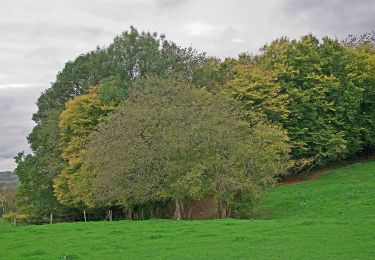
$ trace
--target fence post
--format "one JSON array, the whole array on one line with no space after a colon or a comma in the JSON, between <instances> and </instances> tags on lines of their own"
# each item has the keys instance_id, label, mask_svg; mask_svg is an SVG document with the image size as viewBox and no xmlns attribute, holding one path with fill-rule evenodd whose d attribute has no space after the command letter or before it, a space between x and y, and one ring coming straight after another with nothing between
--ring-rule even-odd
<instances>
[{"instance_id":1,"label":"fence post","mask_svg":"<svg viewBox=\"0 0 375 260\"><path fill-rule=\"evenodd\" d=\"M86 217L86 213L87 212L83 211L84 215L84 221L86 222L87 221Z\"/></svg>"},{"instance_id":2,"label":"fence post","mask_svg":"<svg viewBox=\"0 0 375 260\"><path fill-rule=\"evenodd\" d=\"M53 214L51 212L50 217L50 224L53 224Z\"/></svg>"},{"instance_id":3,"label":"fence post","mask_svg":"<svg viewBox=\"0 0 375 260\"><path fill-rule=\"evenodd\" d=\"M16 216L14 216L13 219L13 223L14 229L17 225L17 223Z\"/></svg>"},{"instance_id":4,"label":"fence post","mask_svg":"<svg viewBox=\"0 0 375 260\"><path fill-rule=\"evenodd\" d=\"M112 210L110 208L109 213L109 220L112 221Z\"/></svg>"}]
</instances>

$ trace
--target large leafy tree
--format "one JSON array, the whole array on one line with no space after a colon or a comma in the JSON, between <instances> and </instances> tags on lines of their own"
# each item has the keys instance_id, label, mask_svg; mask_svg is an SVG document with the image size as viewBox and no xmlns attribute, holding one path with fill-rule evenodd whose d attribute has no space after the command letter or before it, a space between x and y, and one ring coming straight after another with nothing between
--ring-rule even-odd
<instances>
[{"instance_id":1,"label":"large leafy tree","mask_svg":"<svg viewBox=\"0 0 375 260\"><path fill-rule=\"evenodd\" d=\"M289 108L291 112L289 118L282 123L288 131L293 144L293 154L295 158L308 165L322 164L348 156L352 155L364 148L363 129L368 127L359 123L362 119L360 104L365 97L364 92L367 87L365 83L371 74L368 70L365 59L357 54L357 51L342 45L336 40L325 38L320 42L313 36L309 35L297 40L290 41L286 39L280 39L263 48L263 53L258 57L260 66L276 72L277 79L283 90L290 95Z\"/></svg>"},{"instance_id":2,"label":"large leafy tree","mask_svg":"<svg viewBox=\"0 0 375 260\"><path fill-rule=\"evenodd\" d=\"M238 59L227 59L223 62L213 59L207 61L202 69L197 81L199 85L208 85L211 92L222 92L240 101L243 105L243 114L250 120L264 118L281 125L288 131L292 148L292 156L295 162L295 171L307 170L316 165L323 164L351 156L363 151L370 152L373 148L373 124L374 85L373 60L374 47L366 41L353 44L344 45L337 41L326 37L320 41L312 35L307 35L298 40L290 40L286 38L280 38L263 47L259 55L253 56L246 54L241 54ZM258 116L248 117L253 114Z\"/></svg>"},{"instance_id":3,"label":"large leafy tree","mask_svg":"<svg viewBox=\"0 0 375 260\"><path fill-rule=\"evenodd\" d=\"M290 114L288 119L282 121L283 125L288 131L293 144L293 157L302 165L312 165L330 158L336 158L338 154L342 153L346 146L346 141L344 137L344 133L335 128L335 123L336 119L334 98L332 94L335 90L339 91L339 80L333 75L322 70L322 58L320 54L320 49L319 42L314 36L307 36L298 41L290 41L286 39L281 39L274 42L269 46L263 47L263 53L259 58L259 64L266 69L274 72L281 87L283 92L288 94L289 98L289 106Z\"/></svg>"},{"instance_id":4,"label":"large leafy tree","mask_svg":"<svg viewBox=\"0 0 375 260\"><path fill-rule=\"evenodd\" d=\"M78 96L86 94L92 86L101 85L102 89L101 98L107 102L123 100L127 94L127 90L135 79L147 74L155 74L161 77L169 77L175 73L179 73L188 80L193 80L196 71L204 60L204 55L198 53L191 49L183 49L171 42L166 40L164 36L158 37L157 34L140 33L134 27L115 38L114 42L107 48L101 48L78 57L73 61L67 62L63 70L57 74L56 80L49 89L43 92L37 102L38 110L32 117L36 124L28 138L33 153L24 160L18 160L18 166L16 170L21 182L20 190L25 190L19 197L20 202L26 198L31 207L27 207L29 215L41 216L50 211L63 208L57 200L53 192L53 181L68 164L67 160L61 157L61 148L59 124L60 114L64 111L66 102ZM31 191L46 191L42 197ZM117 85L107 84L113 80L117 81ZM29 177L36 181L26 184Z\"/></svg>"},{"instance_id":5,"label":"large leafy tree","mask_svg":"<svg viewBox=\"0 0 375 260\"><path fill-rule=\"evenodd\" d=\"M105 64L104 57L105 50L97 50L80 56L73 62L66 63L65 68L57 75L56 80L51 87L42 93L37 102L38 110L32 117L36 124L28 138L33 154L27 156L23 159L16 160L18 164L15 173L19 176L20 184L18 195L18 200L21 210L29 215L30 218L41 220L52 212L65 212L70 210L61 205L56 198L53 191L53 181L66 165L66 163L62 158L60 148L59 117L65 106L65 102L74 97L85 93L89 85L100 81L100 77L105 77L109 75L109 71L100 66Z\"/></svg>"},{"instance_id":6,"label":"large leafy tree","mask_svg":"<svg viewBox=\"0 0 375 260\"><path fill-rule=\"evenodd\" d=\"M30 220L41 220L52 212L64 212L65 209L60 205L53 194L52 185L52 180L63 167L63 162L60 158L60 154L57 149L59 137L58 132L56 111L50 111L49 115L40 125L39 123L29 138L38 138L37 141L41 143L35 155L29 155L25 156L23 153L19 153L15 158L18 165L14 173L18 176L21 183L17 191L17 203L21 210L29 216Z\"/></svg>"},{"instance_id":7,"label":"large leafy tree","mask_svg":"<svg viewBox=\"0 0 375 260\"><path fill-rule=\"evenodd\" d=\"M225 217L237 207L240 199L245 197L249 198L244 204L252 202L258 193L272 183L274 176L286 171L289 147L286 143L287 139L286 133L276 127L264 124L251 127L241 119L238 110L234 104L221 96L211 94L205 90L196 88L178 79L164 80L152 77L137 81L125 103L106 119L90 141L84 167L93 173L91 182L94 197L86 203L90 205L102 204L128 207L139 204L149 204L156 201L165 200L175 200L175 216L178 220L184 216L184 202L214 195L220 205L220 216Z\"/></svg>"},{"instance_id":8,"label":"large leafy tree","mask_svg":"<svg viewBox=\"0 0 375 260\"><path fill-rule=\"evenodd\" d=\"M60 135L60 141L61 157L67 163L54 181L54 191L58 200L62 203L69 205L79 205L79 198L71 194L76 194L83 188L76 185L76 179L80 177L80 170L85 152L85 144L89 141L91 133L96 130L98 124L107 114L113 110L118 103L114 100L108 103L104 101L100 97L100 86L90 88L87 94L79 96L67 102L65 110L61 113L59 125ZM117 81L112 81L112 85L116 86Z\"/></svg>"},{"instance_id":9,"label":"large leafy tree","mask_svg":"<svg viewBox=\"0 0 375 260\"><path fill-rule=\"evenodd\" d=\"M244 212L239 202L243 199L247 203L257 197L262 186L272 181L269 174L277 174L276 168L262 168L263 163L268 164L280 160L280 169L284 169L284 162L276 151L280 150L285 155L285 134L280 127L288 132L296 170L307 169L362 152L372 152L375 145L375 52L370 36L342 44L326 37L321 41L310 34L297 40L281 38L264 47L258 56L243 54L237 59L208 59L190 48L184 49L156 34L139 33L134 27L114 39L111 45L80 56L65 65L50 88L43 92L37 102L38 110L32 117L36 124L28 139L34 154L17 156L17 173L21 182L18 194L19 206L31 216L38 217L57 211L73 210L63 206L77 207L83 204L90 207L113 206L150 205L156 201L173 199L176 203L176 216L183 214L183 202L209 195L217 197L222 217L232 212ZM101 157L87 151L85 146L94 147L99 143L108 150L105 139L99 139L107 134L114 147L120 144L110 135L118 137L130 147L124 154L135 159L127 164L111 164L110 150ZM149 118L153 112L141 107L135 112L136 103L147 99L157 107L161 104L165 105L155 117L163 115L167 125L156 123ZM121 126L125 119L141 129L133 133L136 138L122 139L121 132L109 132ZM232 114L234 121L227 120L227 102L220 99L220 95L229 96L239 102L241 112ZM151 80L137 81L150 75L155 75L154 82L162 89L152 88ZM219 122L218 115L208 113L207 104L225 119ZM101 120L108 123L108 129L102 125L100 134L95 133ZM105 175L103 165L113 167L114 171ZM208 126L201 122L205 116L216 128ZM187 124L198 128L181 128L183 116ZM188 83L192 83L209 91L194 89ZM177 73L184 81L164 80L174 78ZM181 93L176 93L174 87L183 85ZM117 110L113 116L106 119L108 112ZM265 177L264 181L254 177L259 173ZM228 136L228 131L242 134ZM134 99L126 98L130 90ZM164 86L172 86L167 94ZM189 101L190 107L185 103L194 97L197 101ZM133 113L132 119L123 112ZM115 157L119 162L127 157ZM201 101L199 109L194 106ZM278 126L270 127L268 122ZM264 149L262 153L252 153Z\"/></svg>"}]
</instances>

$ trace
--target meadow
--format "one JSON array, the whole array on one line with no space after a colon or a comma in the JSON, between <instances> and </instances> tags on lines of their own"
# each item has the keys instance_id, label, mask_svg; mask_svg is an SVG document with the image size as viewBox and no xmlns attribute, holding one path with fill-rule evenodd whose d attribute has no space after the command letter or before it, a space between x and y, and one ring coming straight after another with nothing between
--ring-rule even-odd
<instances>
[{"instance_id":1,"label":"meadow","mask_svg":"<svg viewBox=\"0 0 375 260\"><path fill-rule=\"evenodd\" d=\"M351 165L328 171L315 180L308 180L291 184L280 184L276 186L265 195L251 220L241 220L229 219L225 220L181 221L162 220L65 223L50 225L33 225L14 228L4 221L0 222L0 259L140 259L144 258L163 259L316 259L375 259L375 160Z\"/></svg>"}]
</instances>

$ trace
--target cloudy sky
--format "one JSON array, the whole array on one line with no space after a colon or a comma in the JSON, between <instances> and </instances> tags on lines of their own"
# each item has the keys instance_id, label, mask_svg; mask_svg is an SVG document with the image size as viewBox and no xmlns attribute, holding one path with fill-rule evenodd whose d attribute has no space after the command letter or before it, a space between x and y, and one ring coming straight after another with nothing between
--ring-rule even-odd
<instances>
[{"instance_id":1,"label":"cloudy sky","mask_svg":"<svg viewBox=\"0 0 375 260\"><path fill-rule=\"evenodd\" d=\"M191 46L197 49L219 57L235 56L242 51L255 52L264 44L280 36L297 37L307 33L312 33L320 37L326 35L340 39L349 34L358 34L375 29L375 0L369 0L234 0L228 1L220 0L39 0L0 0L0 171L14 169L15 165L12 158L16 153L23 150L29 152L26 137L33 127L31 117L36 108L35 103L41 91L49 87L57 72L63 68L65 62L73 59L79 54L110 43L113 37L133 25L140 30L153 31L166 34L167 38L183 46Z\"/></svg>"}]
</instances>

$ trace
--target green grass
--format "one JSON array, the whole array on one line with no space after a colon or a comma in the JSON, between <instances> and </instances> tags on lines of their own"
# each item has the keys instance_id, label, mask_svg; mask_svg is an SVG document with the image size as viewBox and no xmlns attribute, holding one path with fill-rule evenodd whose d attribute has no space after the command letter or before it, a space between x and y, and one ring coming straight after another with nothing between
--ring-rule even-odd
<instances>
[{"instance_id":1,"label":"green grass","mask_svg":"<svg viewBox=\"0 0 375 260\"><path fill-rule=\"evenodd\" d=\"M317 180L287 185L278 185L264 197L259 210L266 213L267 219L249 220L175 221L162 220L79 223L21 227L14 229L4 222L0 222L0 259L127 259L144 258L167 259L278 259L374 259L375 255L375 162L356 164L331 171Z\"/></svg>"}]
</instances>

